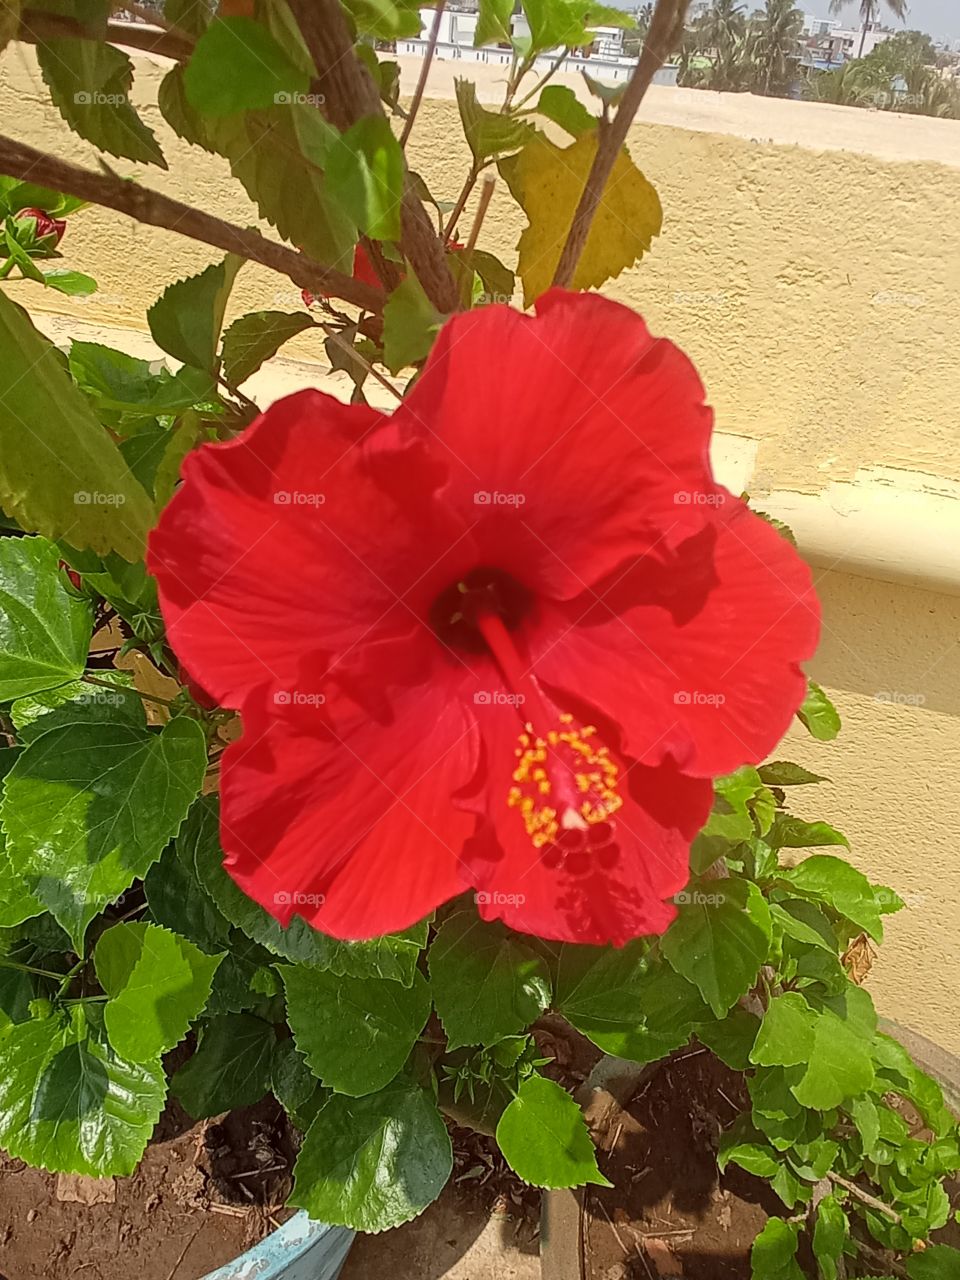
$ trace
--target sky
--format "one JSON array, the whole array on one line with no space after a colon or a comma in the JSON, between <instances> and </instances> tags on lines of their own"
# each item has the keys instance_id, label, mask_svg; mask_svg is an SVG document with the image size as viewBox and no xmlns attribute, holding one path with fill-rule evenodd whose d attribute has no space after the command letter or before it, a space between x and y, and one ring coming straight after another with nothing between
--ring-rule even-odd
<instances>
[{"instance_id":1,"label":"sky","mask_svg":"<svg viewBox=\"0 0 960 1280\"><path fill-rule=\"evenodd\" d=\"M960 7L957 0L908 0L908 11L903 28L925 31L936 39L943 38L960 38ZM829 0L795 0L796 5L805 12L821 17L834 16L829 14ZM844 23L853 26L858 22L859 5L858 0L851 0L839 16ZM881 20L895 29L900 29L900 23L894 18L881 0Z\"/></svg>"}]
</instances>

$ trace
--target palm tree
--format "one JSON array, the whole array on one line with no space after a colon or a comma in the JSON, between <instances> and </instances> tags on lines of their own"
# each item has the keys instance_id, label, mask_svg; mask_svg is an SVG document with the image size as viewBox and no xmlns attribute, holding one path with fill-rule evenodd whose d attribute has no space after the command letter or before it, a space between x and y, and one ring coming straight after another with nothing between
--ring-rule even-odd
<instances>
[{"instance_id":1,"label":"palm tree","mask_svg":"<svg viewBox=\"0 0 960 1280\"><path fill-rule=\"evenodd\" d=\"M713 54L713 73L710 78L710 87L722 91L737 87L739 78L737 63L741 60L744 52L747 28L745 9L737 0L714 0L712 7L701 17L696 25L697 35L700 49Z\"/></svg>"},{"instance_id":2,"label":"palm tree","mask_svg":"<svg viewBox=\"0 0 960 1280\"><path fill-rule=\"evenodd\" d=\"M796 54L805 16L802 11L794 7L793 0L766 0L765 10L756 15L752 45L752 55L758 74L758 86L764 95L784 90L790 77L790 58Z\"/></svg>"},{"instance_id":3,"label":"palm tree","mask_svg":"<svg viewBox=\"0 0 960 1280\"><path fill-rule=\"evenodd\" d=\"M872 26L880 11L883 3L898 20L904 20L908 9L907 0L860 0L861 36L858 58L863 56L863 52L867 30ZM847 4L849 0L830 0L830 13L839 13Z\"/></svg>"}]
</instances>

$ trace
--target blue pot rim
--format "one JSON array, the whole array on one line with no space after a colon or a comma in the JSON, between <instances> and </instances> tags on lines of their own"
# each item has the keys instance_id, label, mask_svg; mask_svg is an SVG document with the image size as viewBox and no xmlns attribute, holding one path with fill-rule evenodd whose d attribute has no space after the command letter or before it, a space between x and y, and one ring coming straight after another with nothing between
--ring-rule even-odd
<instances>
[{"instance_id":1,"label":"blue pot rim","mask_svg":"<svg viewBox=\"0 0 960 1280\"><path fill-rule=\"evenodd\" d=\"M259 1243L229 1263L204 1276L201 1280L336 1280L356 1233L350 1228L330 1225L310 1218L305 1211L301 1211Z\"/></svg>"}]
</instances>

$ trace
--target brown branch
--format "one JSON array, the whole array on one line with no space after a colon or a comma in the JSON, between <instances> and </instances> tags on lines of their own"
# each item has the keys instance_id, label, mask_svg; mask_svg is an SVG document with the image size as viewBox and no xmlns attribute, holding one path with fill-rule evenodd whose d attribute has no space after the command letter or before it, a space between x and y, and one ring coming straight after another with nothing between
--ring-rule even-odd
<instances>
[{"instance_id":1,"label":"brown branch","mask_svg":"<svg viewBox=\"0 0 960 1280\"><path fill-rule=\"evenodd\" d=\"M649 31L636 68L624 92L614 119L600 126L597 152L576 210L553 279L554 286L569 287L586 242L592 221L600 204L613 167L626 139L627 133L654 75L676 44L683 30L689 0L657 0Z\"/></svg>"},{"instance_id":2,"label":"brown branch","mask_svg":"<svg viewBox=\"0 0 960 1280\"><path fill-rule=\"evenodd\" d=\"M179 61L186 61L192 52L193 43L188 37L171 30L159 30L137 23L109 22L106 26L106 39L109 43L161 55ZM100 40L104 38L104 33L84 26L72 18L26 8L22 13L17 39L30 43L39 43L46 40L65 38Z\"/></svg>"},{"instance_id":3,"label":"brown branch","mask_svg":"<svg viewBox=\"0 0 960 1280\"><path fill-rule=\"evenodd\" d=\"M15 140L0 136L0 173L27 180L125 214L142 223L173 231L227 252L236 253L289 277L294 283L313 292L331 294L367 311L381 312L385 301L383 292L331 268L319 265L291 248L267 239L255 230L241 228L113 174L96 173L44 153Z\"/></svg>"},{"instance_id":4,"label":"brown branch","mask_svg":"<svg viewBox=\"0 0 960 1280\"><path fill-rule=\"evenodd\" d=\"M440 0L435 10L427 45L414 94L400 139L401 149L405 147L420 107L438 40L440 24L445 5L445 0Z\"/></svg>"},{"instance_id":5,"label":"brown branch","mask_svg":"<svg viewBox=\"0 0 960 1280\"><path fill-rule=\"evenodd\" d=\"M353 39L339 0L289 0L289 5L316 67L327 117L339 130L344 131L365 116L384 114L379 92L367 68L355 55ZM425 208L413 190L407 177L401 212L401 247L426 293L440 312L449 313L458 309L458 292L446 260L443 244L435 232Z\"/></svg>"}]
</instances>

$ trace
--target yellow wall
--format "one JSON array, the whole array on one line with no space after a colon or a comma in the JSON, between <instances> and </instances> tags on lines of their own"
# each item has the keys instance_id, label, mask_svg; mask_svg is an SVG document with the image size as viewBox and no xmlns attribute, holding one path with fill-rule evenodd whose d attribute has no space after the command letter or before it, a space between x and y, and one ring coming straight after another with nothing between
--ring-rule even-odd
<instances>
[{"instance_id":1,"label":"yellow wall","mask_svg":"<svg viewBox=\"0 0 960 1280\"><path fill-rule=\"evenodd\" d=\"M759 443L749 467L754 490L793 489L817 493L865 468L887 468L960 482L957 352L960 310L960 124L742 97L664 90L653 93L630 137L631 152L662 194L665 229L648 258L606 290L643 311L654 329L677 340L695 358L722 430ZM851 837L855 862L905 895L908 909L888 921L888 940L870 982L882 1011L960 1051L960 787L960 597L828 570L817 570L825 615L824 641L811 673L835 695L846 725L838 743L821 745L796 732L780 751L832 777L833 785L794 793L800 814L832 820ZM104 325L145 329L144 311L170 279L196 270L216 255L199 246L97 209L71 222L67 259L98 278L102 292L84 303L21 288L29 306ZM161 68L138 59L135 99L160 138L172 172L140 171L148 184L238 222L253 221L253 209L220 161L171 137L154 106ZM31 54L20 47L0 59L0 107L5 130L68 157L90 160L91 150L68 134L47 101ZM469 158L450 99L426 101L410 143L411 159L439 198L455 197ZM230 311L300 306L296 287L252 265L242 271ZM524 221L501 187L496 193L480 244L489 248L515 244ZM311 334L286 349L301 359L323 360L321 343ZM449 67L437 69L441 93L449 90ZM494 99L497 85L488 75L480 97ZM727 132L709 132L715 118Z\"/></svg>"}]
</instances>

